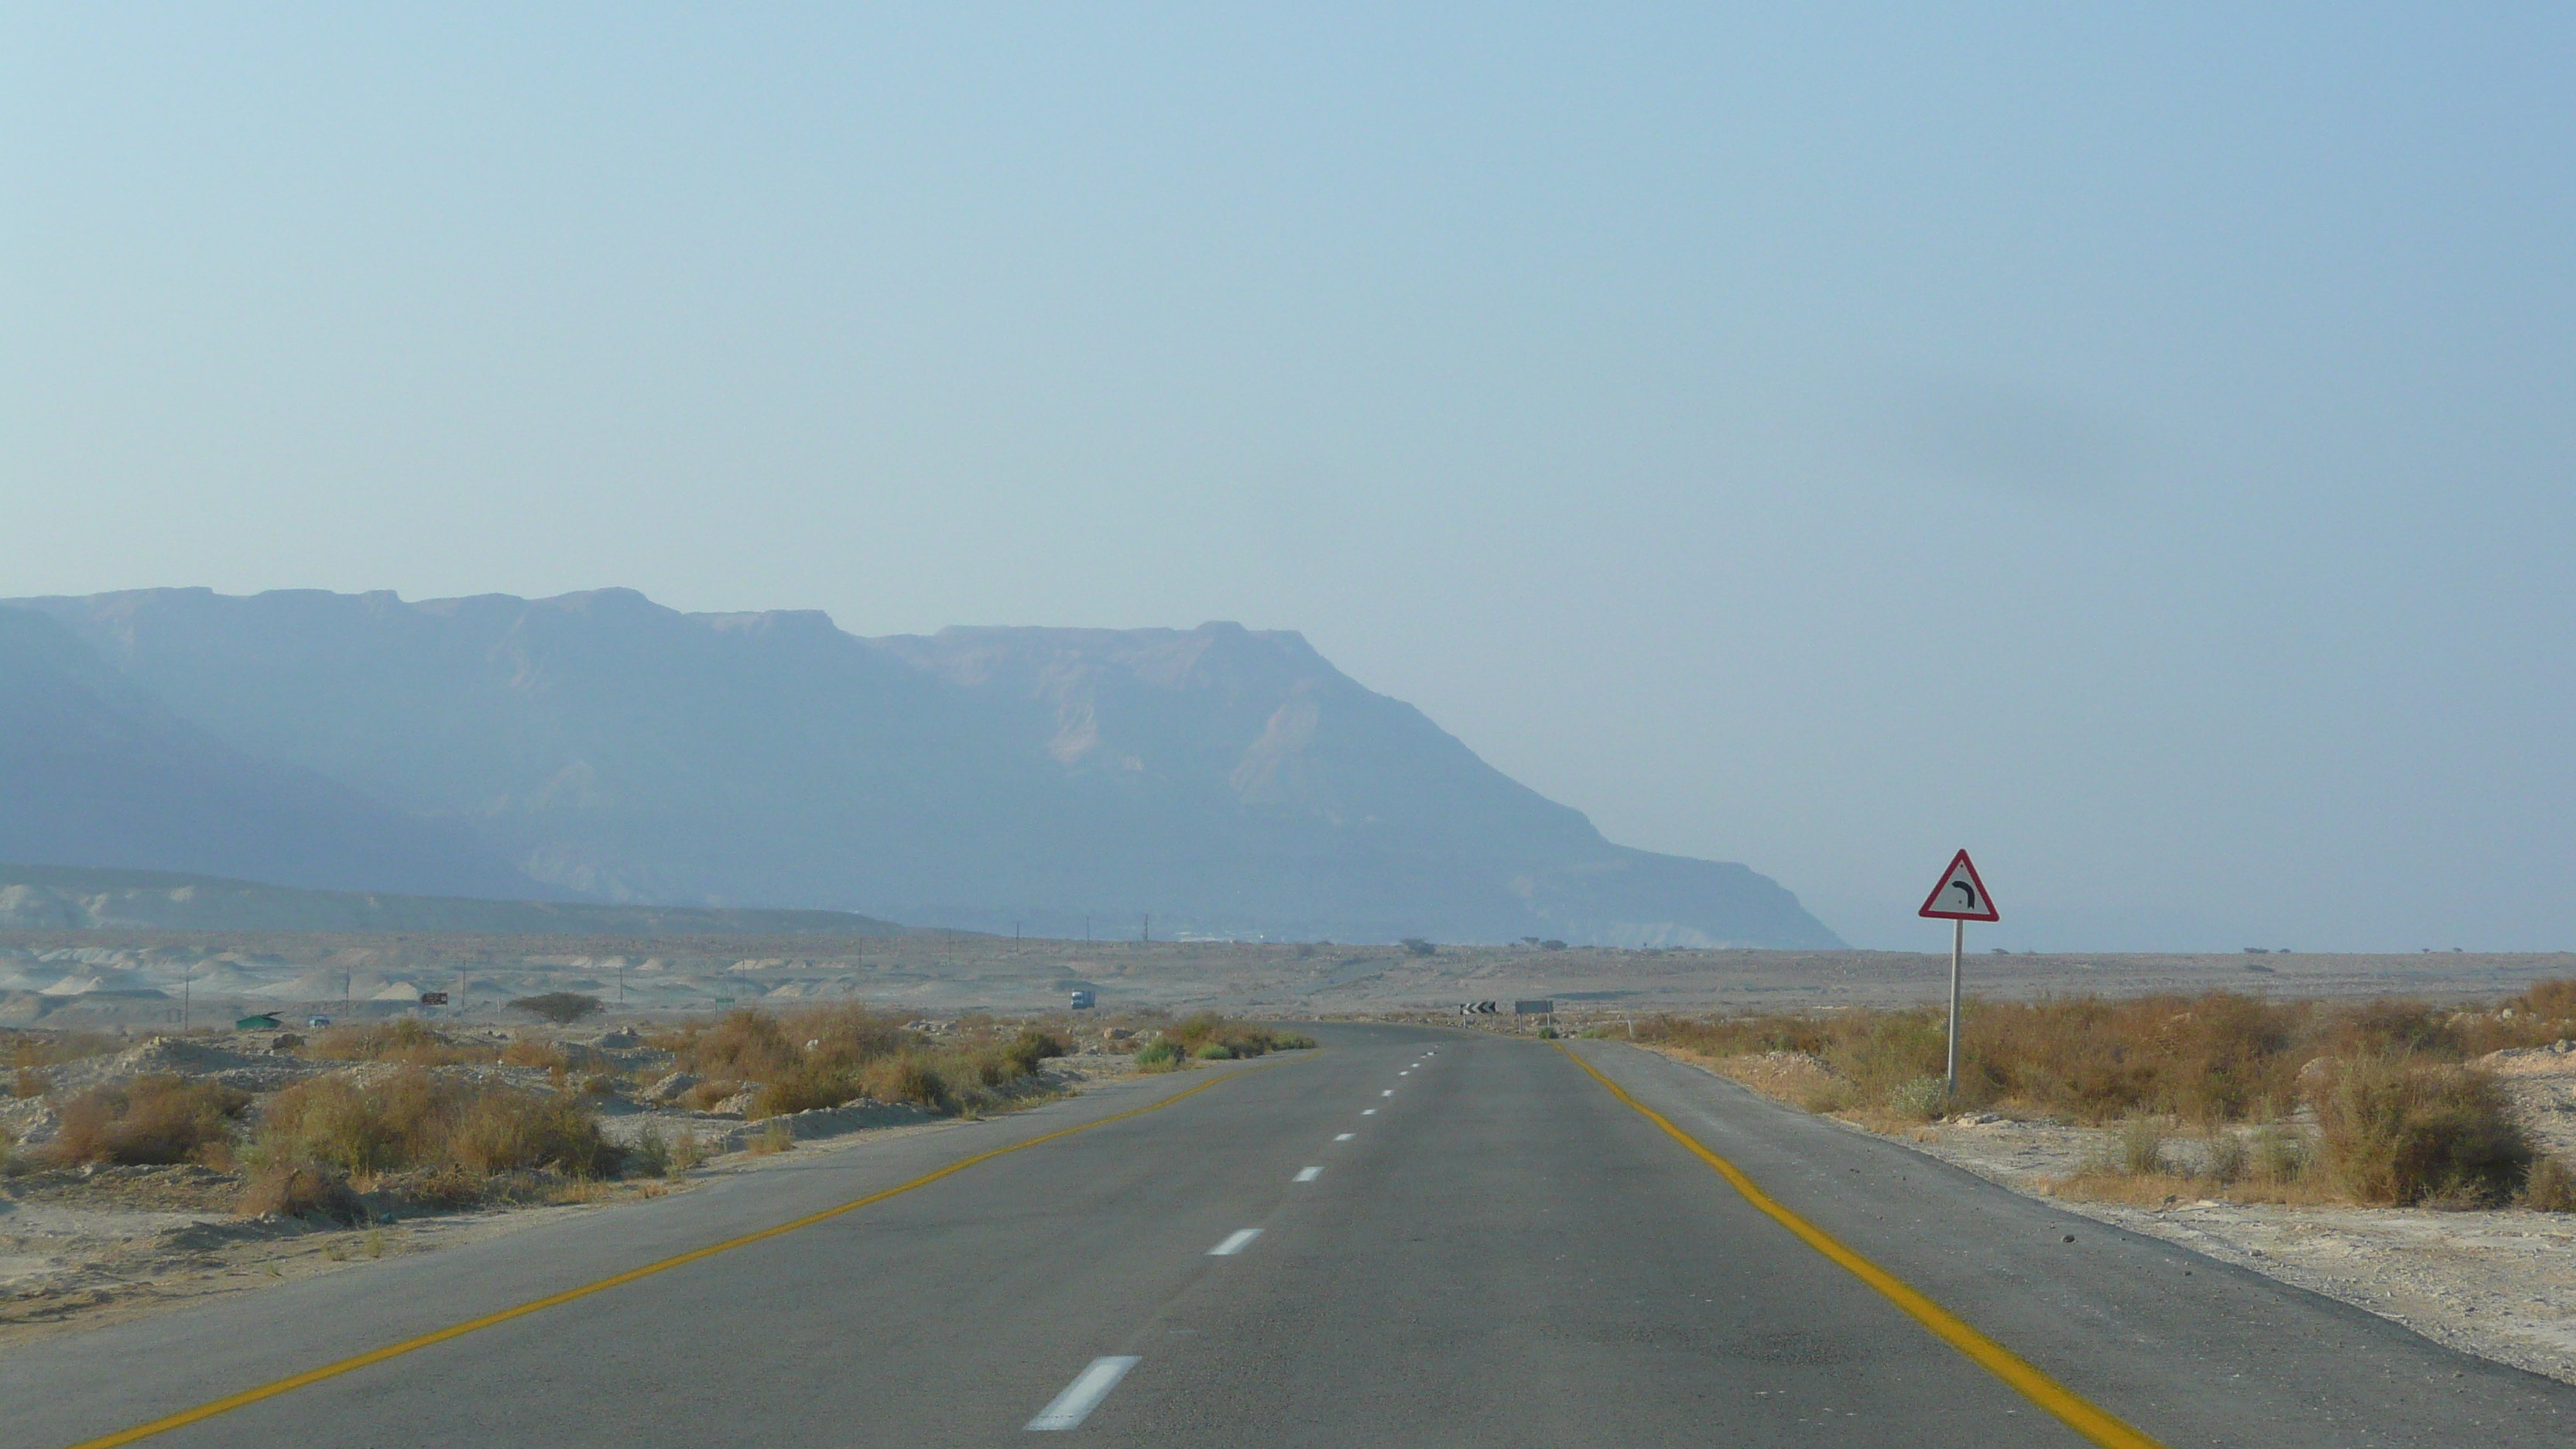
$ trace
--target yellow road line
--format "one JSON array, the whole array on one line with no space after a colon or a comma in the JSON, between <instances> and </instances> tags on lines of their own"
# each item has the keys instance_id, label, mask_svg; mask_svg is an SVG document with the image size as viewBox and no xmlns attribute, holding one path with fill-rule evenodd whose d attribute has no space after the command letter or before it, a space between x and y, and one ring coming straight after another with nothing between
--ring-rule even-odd
<instances>
[{"instance_id":1,"label":"yellow road line","mask_svg":"<svg viewBox=\"0 0 2576 1449\"><path fill-rule=\"evenodd\" d=\"M341 1360L127 1429L74 1444L68 1449L107 1449L136 1442L444 1342L740 1248L800 1230L917 1189L993 1159L1108 1124L1153 1112L1248 1073L1229 1073L1149 1104L971 1156L906 1182L785 1223L671 1257L629 1271Z\"/></svg>"},{"instance_id":2,"label":"yellow road line","mask_svg":"<svg viewBox=\"0 0 2576 1449\"><path fill-rule=\"evenodd\" d=\"M1560 1044L1557 1048L1626 1105L1640 1113L1714 1169L1753 1206L1896 1305L1937 1336L2092 1443L2107 1449L2163 1449L2160 1443L2104 1411L1993 1340L1945 1308L1776 1201L1732 1163L1641 1102L1591 1064Z\"/></svg>"}]
</instances>

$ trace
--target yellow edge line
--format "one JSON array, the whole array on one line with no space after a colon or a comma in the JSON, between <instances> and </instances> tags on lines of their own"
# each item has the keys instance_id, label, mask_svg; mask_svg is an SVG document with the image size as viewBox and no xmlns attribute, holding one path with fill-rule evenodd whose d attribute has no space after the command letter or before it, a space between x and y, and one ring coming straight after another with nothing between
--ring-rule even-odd
<instances>
[{"instance_id":1,"label":"yellow edge line","mask_svg":"<svg viewBox=\"0 0 2576 1449\"><path fill-rule=\"evenodd\" d=\"M928 1185L992 1159L1112 1123L1155 1111L1249 1073L1223 1075L1149 1104L968 1157L907 1182L779 1225L680 1254L619 1274L354 1356L108 1435L78 1442L68 1449L104 1449L129 1444L475 1332L740 1248L806 1228Z\"/></svg>"},{"instance_id":2,"label":"yellow edge line","mask_svg":"<svg viewBox=\"0 0 2576 1449\"><path fill-rule=\"evenodd\" d=\"M1646 1117L1721 1175L1747 1202L1866 1284L1943 1340L2095 1445L2110 1449L2164 1449L2161 1444L2086 1400L1915 1289L1776 1201L1736 1166L1636 1098L1588 1062L1560 1045L1558 1049L1629 1107Z\"/></svg>"}]
</instances>

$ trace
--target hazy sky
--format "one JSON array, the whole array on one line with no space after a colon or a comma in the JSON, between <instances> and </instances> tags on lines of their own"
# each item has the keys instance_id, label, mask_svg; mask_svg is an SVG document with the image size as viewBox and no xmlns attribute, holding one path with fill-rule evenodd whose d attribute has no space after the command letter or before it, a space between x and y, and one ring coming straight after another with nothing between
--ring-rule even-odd
<instances>
[{"instance_id":1,"label":"hazy sky","mask_svg":"<svg viewBox=\"0 0 2576 1449\"><path fill-rule=\"evenodd\" d=\"M1972 847L2008 918L1971 947L2576 948L2576 305L2576 8L1856 6L1327 8L459 7L10 7L0 35L0 594L187 584L541 595L620 583L685 609L819 607L863 634L977 623L1295 627L1363 683L1416 703L1493 762L1633 844L1753 864L1858 944L1945 947L1946 929L1911 915L1955 846Z\"/></svg>"}]
</instances>

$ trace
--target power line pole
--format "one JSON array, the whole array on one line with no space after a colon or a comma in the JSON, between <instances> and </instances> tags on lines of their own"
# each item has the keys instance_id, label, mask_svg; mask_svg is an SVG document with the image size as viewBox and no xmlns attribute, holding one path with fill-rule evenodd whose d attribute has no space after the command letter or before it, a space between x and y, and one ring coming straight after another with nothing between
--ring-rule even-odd
<instances>
[{"instance_id":1,"label":"power line pole","mask_svg":"<svg viewBox=\"0 0 2576 1449\"><path fill-rule=\"evenodd\" d=\"M1143 924L1141 938L1143 942L1150 943L1150 913L1144 913L1142 917Z\"/></svg>"}]
</instances>

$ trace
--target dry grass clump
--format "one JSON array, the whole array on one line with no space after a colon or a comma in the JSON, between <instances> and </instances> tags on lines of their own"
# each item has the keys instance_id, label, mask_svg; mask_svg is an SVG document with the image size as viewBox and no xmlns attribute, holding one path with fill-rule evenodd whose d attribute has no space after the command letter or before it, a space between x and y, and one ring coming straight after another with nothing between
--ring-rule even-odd
<instances>
[{"instance_id":1,"label":"dry grass clump","mask_svg":"<svg viewBox=\"0 0 2576 1449\"><path fill-rule=\"evenodd\" d=\"M2502 1047L2542 1045L2576 1033L2576 982L2547 982L2493 1012L2451 1011L2418 1002L2276 1002L2228 992L2115 1000L2081 997L2010 1003L1976 1002L1966 1014L1958 1097L1945 1110L2007 1103L2093 1125L2158 1114L2200 1124L2273 1118L2293 1110L2300 1098L2299 1069L2312 1060L2399 1054L2422 1064L2459 1063ZM1658 1016L1636 1021L1637 1038L1714 1058L1776 1051L1808 1054L1841 1085L1823 1110L1889 1110L1906 1116L1895 1099L1922 1079L1944 1074L1946 1024L1940 1008L1697 1019Z\"/></svg>"},{"instance_id":2,"label":"dry grass clump","mask_svg":"<svg viewBox=\"0 0 2576 1449\"><path fill-rule=\"evenodd\" d=\"M1214 1012L1200 1012L1164 1029L1163 1036L1180 1044L1190 1054L1206 1059L1236 1059L1258 1057L1272 1051L1310 1049L1316 1045L1312 1038L1296 1032L1279 1030L1230 1019ZM1211 1044L1225 1048L1225 1057L1209 1057L1204 1049Z\"/></svg>"},{"instance_id":3,"label":"dry grass clump","mask_svg":"<svg viewBox=\"0 0 2576 1449\"><path fill-rule=\"evenodd\" d=\"M2271 1124L2247 1133L2225 1126L2208 1128L2195 1140L2176 1132L2168 1119L2138 1118L2122 1124L2097 1158L2050 1186L2058 1194L2153 1207L2221 1192L2239 1201L2313 1205L2340 1199L2332 1183L2312 1170L2313 1140L2298 1131Z\"/></svg>"},{"instance_id":4,"label":"dry grass clump","mask_svg":"<svg viewBox=\"0 0 2576 1449\"><path fill-rule=\"evenodd\" d=\"M1800 1094L1812 1110L1846 1113L1876 1124L1916 1122L1964 1108L2003 1105L2117 1130L2109 1151L2061 1186L2130 1202L2217 1188L2263 1200L2470 1207L2576 1199L2576 1174L2535 1154L2491 1077L2467 1063L2495 1049L2543 1045L2576 1034L2576 981L2542 982L2496 1010L2448 1009L2417 1001L2275 1002L2231 993L2110 1000L2081 998L1976 1005L1966 1014L1958 1095L1943 1091L1944 1018L1938 1009L1637 1021L1637 1038L1720 1060L1801 1059L1821 1078ZM2245 1136L2231 1124L2280 1122L2307 1102L2317 1113L2314 1136L2271 1125ZM2185 1126L2199 1132L2198 1147L2176 1133Z\"/></svg>"},{"instance_id":5,"label":"dry grass clump","mask_svg":"<svg viewBox=\"0 0 2576 1449\"><path fill-rule=\"evenodd\" d=\"M58 1134L46 1153L56 1163L165 1164L193 1161L216 1167L230 1166L232 1158L232 1123L249 1105L249 1094L211 1082L192 1082L176 1076L149 1076L80 1093L63 1106Z\"/></svg>"},{"instance_id":6,"label":"dry grass clump","mask_svg":"<svg viewBox=\"0 0 2576 1449\"><path fill-rule=\"evenodd\" d=\"M2534 1161L2525 1179L2523 1205L2534 1210L2552 1212L2576 1212L2576 1174L2557 1156L2544 1155Z\"/></svg>"},{"instance_id":7,"label":"dry grass clump","mask_svg":"<svg viewBox=\"0 0 2576 1449\"><path fill-rule=\"evenodd\" d=\"M338 1026L324 1030L308 1041L301 1051L307 1056L325 1060L394 1062L415 1067L493 1062L499 1056L489 1043L461 1042L414 1019L406 1018L384 1023Z\"/></svg>"},{"instance_id":8,"label":"dry grass clump","mask_svg":"<svg viewBox=\"0 0 2576 1449\"><path fill-rule=\"evenodd\" d=\"M756 1118L844 1105L858 1099L912 1103L937 1111L974 1112L1028 1097L1040 1062L1069 1050L1064 1040L1038 1028L1010 1027L986 1017L967 1017L937 1041L906 1029L901 1018L855 1006L832 1006L774 1016L746 1009L660 1035L652 1044L675 1053L681 1068L703 1077L681 1100L702 1111L752 1086L759 1089L750 1114Z\"/></svg>"},{"instance_id":9,"label":"dry grass clump","mask_svg":"<svg viewBox=\"0 0 2576 1449\"><path fill-rule=\"evenodd\" d=\"M244 1189L236 1209L245 1215L325 1219L347 1225L363 1221L367 1215L361 1199L341 1171L313 1163L290 1164L280 1163L256 1168Z\"/></svg>"},{"instance_id":10,"label":"dry grass clump","mask_svg":"<svg viewBox=\"0 0 2576 1449\"><path fill-rule=\"evenodd\" d=\"M19 1071L35 1069L117 1052L132 1044L118 1037L97 1033L12 1029L0 1029L0 1065Z\"/></svg>"},{"instance_id":11,"label":"dry grass clump","mask_svg":"<svg viewBox=\"0 0 2576 1449\"><path fill-rule=\"evenodd\" d=\"M499 1059L502 1064L517 1067L545 1070L551 1073L564 1072L570 1070L570 1060L565 1051L556 1045L538 1038L521 1037L512 1040L502 1048Z\"/></svg>"},{"instance_id":12,"label":"dry grass clump","mask_svg":"<svg viewBox=\"0 0 2576 1449\"><path fill-rule=\"evenodd\" d=\"M262 1111L253 1152L262 1167L320 1166L354 1177L425 1171L485 1176L543 1169L579 1179L613 1175L619 1157L578 1097L526 1091L507 1086L442 1079L416 1067L367 1085L327 1076L280 1091Z\"/></svg>"}]
</instances>

